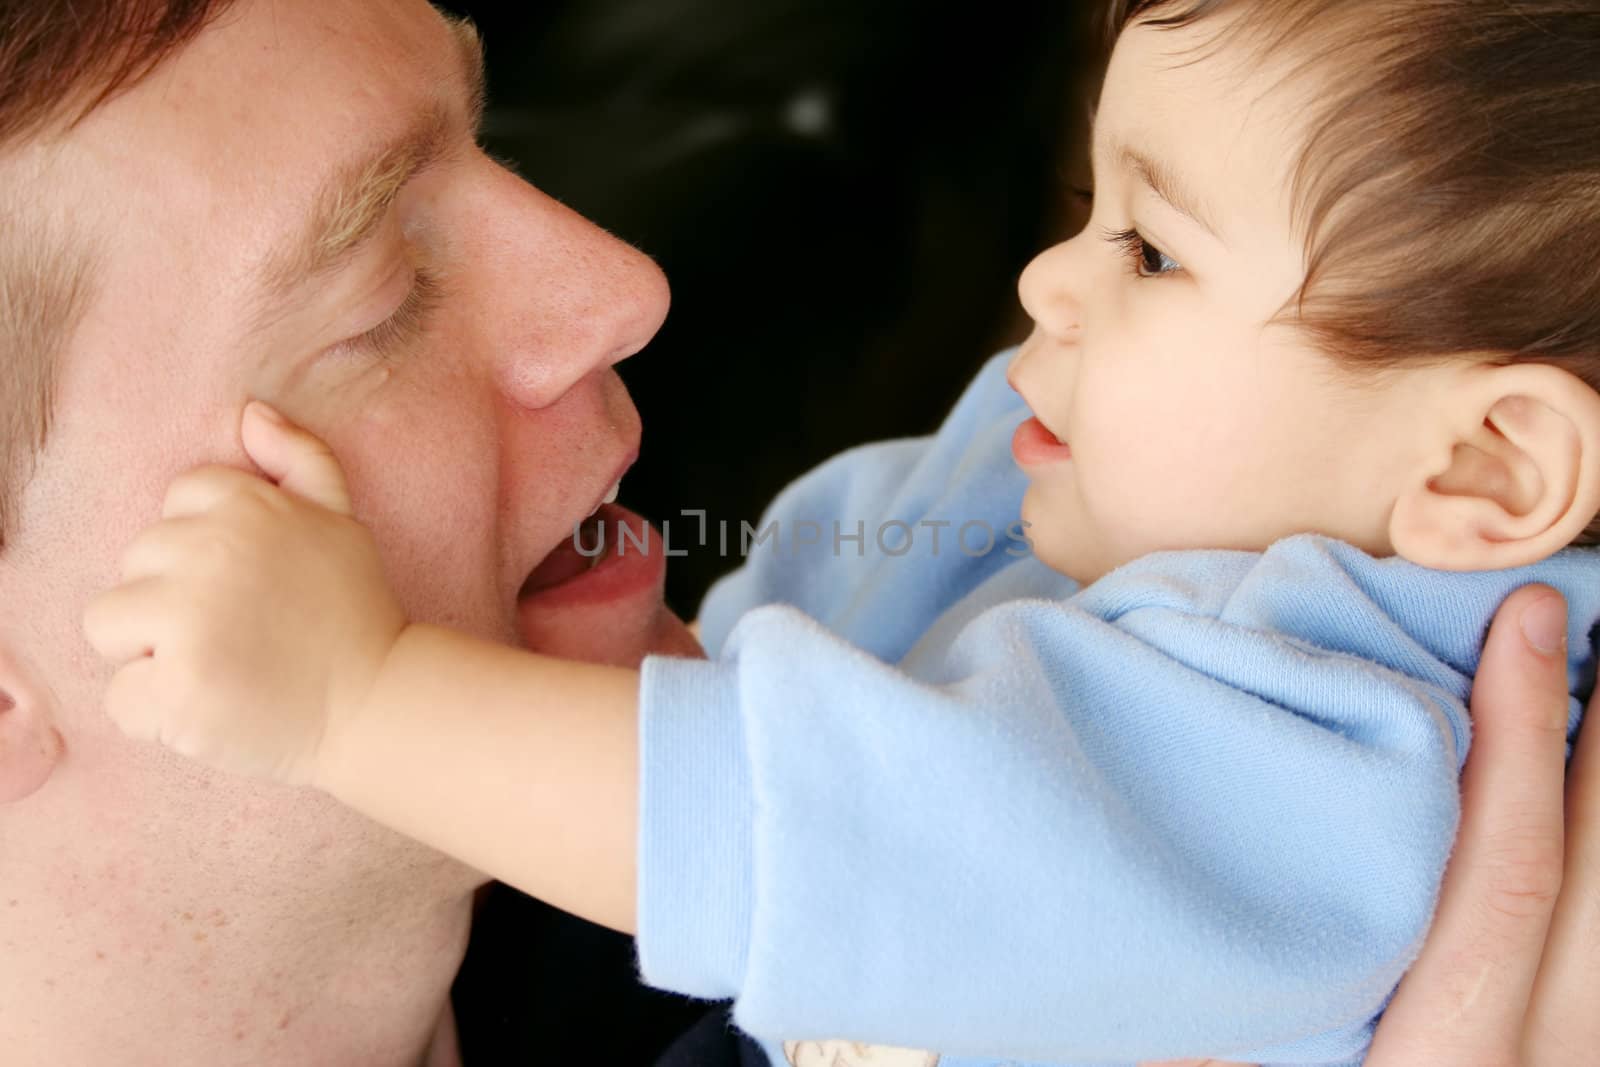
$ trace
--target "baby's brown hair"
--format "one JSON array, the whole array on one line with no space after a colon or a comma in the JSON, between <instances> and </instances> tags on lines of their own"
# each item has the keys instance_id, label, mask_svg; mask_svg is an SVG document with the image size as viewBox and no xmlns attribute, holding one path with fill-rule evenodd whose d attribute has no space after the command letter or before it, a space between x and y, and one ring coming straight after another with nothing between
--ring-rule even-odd
<instances>
[{"instance_id":1,"label":"baby's brown hair","mask_svg":"<svg viewBox=\"0 0 1600 1067\"><path fill-rule=\"evenodd\" d=\"M1107 49L1129 25L1179 29L1225 13L1229 22L1209 44L1240 42L1255 50L1251 58L1292 57L1294 72L1317 76L1325 90L1306 117L1306 142L1291 172L1294 232L1306 237L1306 279L1271 322L1292 326L1339 366L1368 372L1467 355L1491 363L1530 361L1558 366L1600 391L1600 3L1595 0L1111 0L1102 27ZM1600 545L1600 517L1572 543Z\"/></svg>"}]
</instances>

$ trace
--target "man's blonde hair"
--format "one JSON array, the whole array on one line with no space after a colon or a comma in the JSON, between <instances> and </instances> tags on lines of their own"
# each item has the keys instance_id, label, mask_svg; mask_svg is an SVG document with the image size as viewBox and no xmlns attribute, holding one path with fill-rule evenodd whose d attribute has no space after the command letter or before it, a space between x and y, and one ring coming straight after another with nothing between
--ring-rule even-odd
<instances>
[{"instance_id":1,"label":"man's blonde hair","mask_svg":"<svg viewBox=\"0 0 1600 1067\"><path fill-rule=\"evenodd\" d=\"M36 0L0 0L0 551L15 532L19 498L50 431L57 362L93 291L93 260L88 235L73 232L67 220L52 217L39 184L20 172L19 149L32 138L56 136L119 91L133 84L199 32L230 0L75 0L47 4Z\"/></svg>"},{"instance_id":2,"label":"man's blonde hair","mask_svg":"<svg viewBox=\"0 0 1600 1067\"><path fill-rule=\"evenodd\" d=\"M33 473L33 464L48 435L53 407L56 358L83 309L90 271L79 242L24 211L7 210L0 222L0 352L4 357L0 365L0 548L17 523L17 499Z\"/></svg>"}]
</instances>

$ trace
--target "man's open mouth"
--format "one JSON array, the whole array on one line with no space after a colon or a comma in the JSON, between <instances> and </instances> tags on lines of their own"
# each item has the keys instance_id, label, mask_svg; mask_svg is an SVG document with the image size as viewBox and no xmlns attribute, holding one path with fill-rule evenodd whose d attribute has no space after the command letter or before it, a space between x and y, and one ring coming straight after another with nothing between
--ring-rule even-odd
<instances>
[{"instance_id":1,"label":"man's open mouth","mask_svg":"<svg viewBox=\"0 0 1600 1067\"><path fill-rule=\"evenodd\" d=\"M547 556L529 573L518 593L519 601L537 593L564 583L595 568L613 547L607 538L606 511L612 510L608 504L603 506L579 523L574 533L563 538ZM614 529L615 521L609 524Z\"/></svg>"},{"instance_id":2,"label":"man's open mouth","mask_svg":"<svg viewBox=\"0 0 1600 1067\"><path fill-rule=\"evenodd\" d=\"M580 521L572 536L562 539L529 574L518 592L518 600L563 583L597 566L606 554L603 548L606 520L603 513L617 498L620 487L619 479L586 517ZM617 529L617 523L613 520L612 527Z\"/></svg>"},{"instance_id":3,"label":"man's open mouth","mask_svg":"<svg viewBox=\"0 0 1600 1067\"><path fill-rule=\"evenodd\" d=\"M521 585L515 605L515 623L522 648L592 662L634 667L651 647L676 654L699 654L698 646L662 603L667 550L660 531L638 514L615 504L602 504L595 513L580 521L534 568Z\"/></svg>"},{"instance_id":4,"label":"man's open mouth","mask_svg":"<svg viewBox=\"0 0 1600 1067\"><path fill-rule=\"evenodd\" d=\"M633 592L640 585L659 581L665 560L660 532L637 514L614 503L603 503L568 535L530 572L518 592L519 609L534 602L547 607L579 597L585 600L604 599Z\"/></svg>"}]
</instances>

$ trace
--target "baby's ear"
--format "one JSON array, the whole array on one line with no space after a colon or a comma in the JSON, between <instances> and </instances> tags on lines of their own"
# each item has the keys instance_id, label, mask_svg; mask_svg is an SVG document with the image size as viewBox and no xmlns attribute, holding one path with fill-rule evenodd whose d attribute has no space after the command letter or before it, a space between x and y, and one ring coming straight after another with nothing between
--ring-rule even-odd
<instances>
[{"instance_id":1,"label":"baby's ear","mask_svg":"<svg viewBox=\"0 0 1600 1067\"><path fill-rule=\"evenodd\" d=\"M1600 394L1568 371L1546 364L1520 363L1479 367L1446 383L1434 468L1420 471L1395 503L1388 532L1396 554L1421 565L1444 570L1496 570L1532 564L1565 547L1586 528L1600 509Z\"/></svg>"},{"instance_id":2,"label":"baby's ear","mask_svg":"<svg viewBox=\"0 0 1600 1067\"><path fill-rule=\"evenodd\" d=\"M31 795L50 777L63 752L64 744L56 725L57 709L48 689L38 682L11 648L0 637L0 803L11 803Z\"/></svg>"}]
</instances>

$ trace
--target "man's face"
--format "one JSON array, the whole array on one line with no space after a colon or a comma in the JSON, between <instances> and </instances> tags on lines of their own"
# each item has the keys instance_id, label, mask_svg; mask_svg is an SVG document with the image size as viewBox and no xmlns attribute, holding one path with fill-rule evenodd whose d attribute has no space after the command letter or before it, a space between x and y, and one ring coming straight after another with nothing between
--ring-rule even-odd
<instances>
[{"instance_id":1,"label":"man's face","mask_svg":"<svg viewBox=\"0 0 1600 1067\"><path fill-rule=\"evenodd\" d=\"M88 852L166 875L174 893L193 893L201 866L223 881L314 876L331 884L378 854L435 860L313 795L219 777L122 738L98 711L109 669L86 644L78 622L89 597L116 581L119 554L137 531L157 517L168 481L198 462L249 466L238 441L238 413L246 397L266 398L328 441L346 467L358 516L373 527L390 579L410 616L572 657L634 664L649 648L687 650L690 639L662 604L660 564L619 561L518 602L526 578L618 481L639 447L639 418L612 366L647 343L667 311L667 285L654 263L541 194L475 148L478 44L421 0L244 0L130 91L98 109L49 156L35 156L54 204L99 242L96 298L61 363L52 436L23 499L20 528L0 564L7 605L0 636L54 691L68 754L39 792L0 816L60 858L61 891L94 894L77 861ZM308 853L339 844L338 861ZM378 862L392 880L415 875Z\"/></svg>"}]
</instances>

